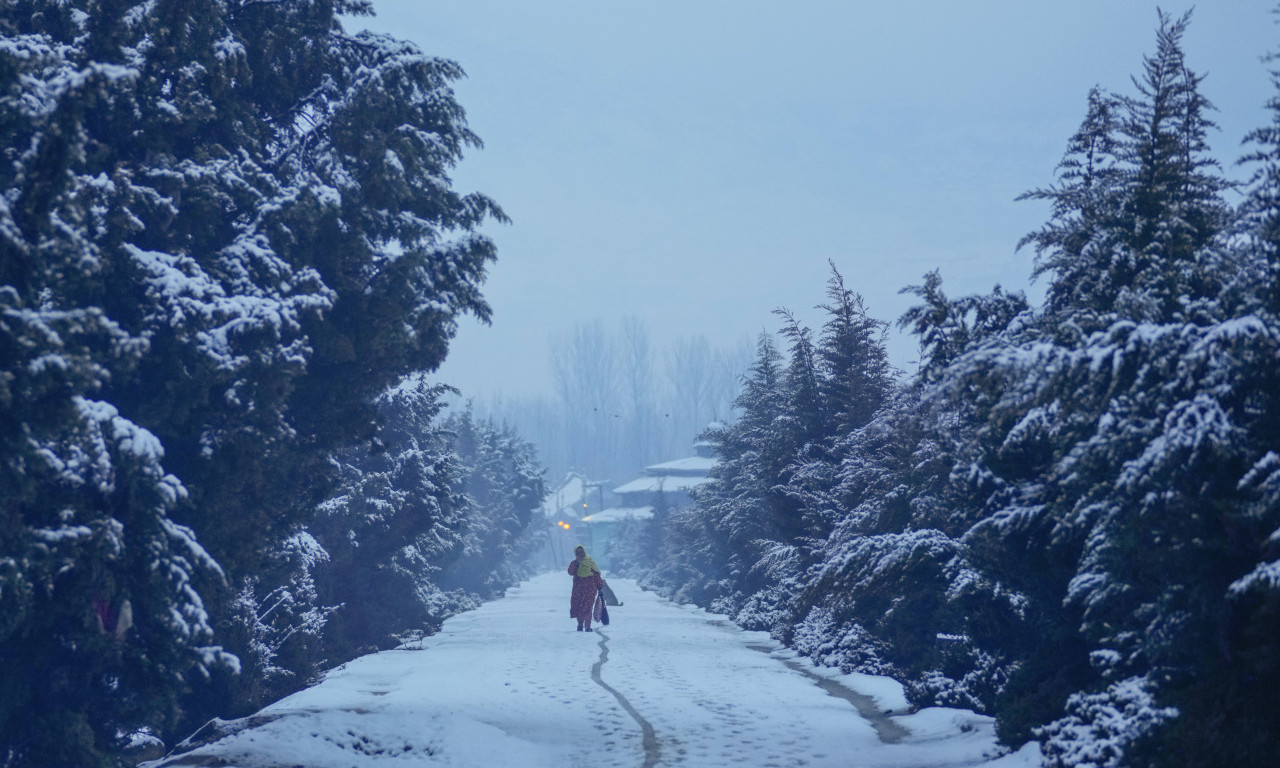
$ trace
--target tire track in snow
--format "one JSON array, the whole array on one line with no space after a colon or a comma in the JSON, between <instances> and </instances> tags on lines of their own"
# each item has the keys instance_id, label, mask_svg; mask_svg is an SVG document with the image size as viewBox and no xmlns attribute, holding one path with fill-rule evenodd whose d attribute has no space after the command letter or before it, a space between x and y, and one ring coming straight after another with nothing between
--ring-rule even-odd
<instances>
[{"instance_id":1,"label":"tire track in snow","mask_svg":"<svg viewBox=\"0 0 1280 768\"><path fill-rule=\"evenodd\" d=\"M591 678L599 685L615 697L624 710L638 723L641 728L643 737L643 745L645 758L641 768L653 768L657 763L660 757L660 745L653 727L630 703L622 694L602 680L601 669L608 659L607 635L597 629L596 633L601 637L599 644L601 651L600 657L592 667Z\"/></svg>"}]
</instances>

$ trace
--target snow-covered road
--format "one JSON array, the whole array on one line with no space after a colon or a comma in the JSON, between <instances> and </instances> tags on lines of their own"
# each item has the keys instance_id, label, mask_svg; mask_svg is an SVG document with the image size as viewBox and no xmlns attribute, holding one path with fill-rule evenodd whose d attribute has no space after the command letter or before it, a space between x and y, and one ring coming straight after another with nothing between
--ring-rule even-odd
<instances>
[{"instance_id":1,"label":"snow-covered road","mask_svg":"<svg viewBox=\"0 0 1280 768\"><path fill-rule=\"evenodd\" d=\"M207 766L341 768L432 766L468 767L523 766L618 768L657 766L1029 766L1039 764L1035 746L988 764L995 750L992 720L966 711L939 709L869 720L858 711L906 710L899 685L888 679L816 670L760 633L743 632L722 617L665 601L624 579L609 580L623 605L611 609L612 625L592 634L576 632L568 613L569 578L563 574L544 574L508 591L506 597L448 620L440 633L408 647L359 658L330 672L322 683L280 701L245 720L222 725L228 736L148 766Z\"/></svg>"}]
</instances>

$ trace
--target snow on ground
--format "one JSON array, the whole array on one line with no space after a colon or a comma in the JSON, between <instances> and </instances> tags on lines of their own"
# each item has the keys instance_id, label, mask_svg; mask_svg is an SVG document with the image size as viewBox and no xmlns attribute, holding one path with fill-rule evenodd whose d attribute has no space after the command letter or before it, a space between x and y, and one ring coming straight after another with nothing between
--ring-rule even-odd
<instances>
[{"instance_id":1,"label":"snow on ground","mask_svg":"<svg viewBox=\"0 0 1280 768\"><path fill-rule=\"evenodd\" d=\"M1040 764L1035 745L998 760L992 720L967 711L937 708L887 718L875 710L905 710L901 687L890 679L817 670L761 633L742 631L721 616L666 601L620 578L609 581L623 605L610 608L611 625L591 634L576 632L568 616L569 576L554 573L538 576L509 591L506 597L450 619L438 634L410 646L358 658L328 673L321 684L283 699L245 720L216 724L225 737L147 766L236 766L240 768L396 768L412 766L590 766L596 768L651 766L893 766L1023 768ZM859 713L859 706L879 722L875 725Z\"/></svg>"}]
</instances>

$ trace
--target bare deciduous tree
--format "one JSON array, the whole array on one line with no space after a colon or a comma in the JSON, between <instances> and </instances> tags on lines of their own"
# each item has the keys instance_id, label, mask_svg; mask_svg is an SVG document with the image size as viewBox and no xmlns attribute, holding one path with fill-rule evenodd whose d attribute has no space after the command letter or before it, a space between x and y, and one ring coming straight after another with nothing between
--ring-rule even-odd
<instances>
[{"instance_id":1,"label":"bare deciduous tree","mask_svg":"<svg viewBox=\"0 0 1280 768\"><path fill-rule=\"evenodd\" d=\"M592 478L623 482L648 464L689 454L693 440L713 420L730 421L741 375L752 361L749 344L725 350L714 349L704 336L686 337L664 351L656 348L644 319L628 315L613 329L600 320L576 325L549 342L555 389L554 396L489 400L485 413L495 420L511 424L539 448L540 458L550 471L549 482L554 485L571 469Z\"/></svg>"}]
</instances>

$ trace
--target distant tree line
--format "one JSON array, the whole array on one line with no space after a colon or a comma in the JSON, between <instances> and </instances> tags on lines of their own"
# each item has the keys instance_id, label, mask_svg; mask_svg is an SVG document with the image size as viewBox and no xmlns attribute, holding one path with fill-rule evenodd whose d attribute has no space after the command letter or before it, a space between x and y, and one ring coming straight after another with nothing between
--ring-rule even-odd
<instances>
[{"instance_id":1,"label":"distant tree line","mask_svg":"<svg viewBox=\"0 0 1280 768\"><path fill-rule=\"evenodd\" d=\"M0 5L0 641L0 766L114 766L126 745L161 738L171 744L212 716L236 717L305 685L320 669L435 627L447 614L500 591L516 577L522 536L543 489L531 445L470 413L441 417L442 390L421 377L440 366L460 315L490 316L479 289L495 248L476 228L503 213L487 196L454 192L448 175L466 148L478 145L450 88L462 70L388 37L345 32L338 17L371 12L365 0L298 2L159 0L149 3L15 0Z\"/></svg>"},{"instance_id":2,"label":"distant tree line","mask_svg":"<svg viewBox=\"0 0 1280 768\"><path fill-rule=\"evenodd\" d=\"M1260 766L1273 764L1280 742L1280 381L1280 94L1269 103L1273 122L1249 135L1252 175L1238 204L1227 203L1228 182L1207 149L1210 105L1180 48L1187 21L1161 15L1156 45L1127 95L1094 90L1051 186L1024 195L1051 204L1050 221L1024 239L1037 253L1036 273L1049 283L1044 307L1033 308L1017 293L948 298L935 271L907 290L921 301L897 322L919 338L922 360L909 380L896 381L885 362L883 331L833 269L825 324L817 334L782 315L785 352L764 336L737 399L740 418L707 434L721 458L712 482L647 539L655 563L643 580L668 595L727 613L742 626L767 631L820 663L900 678L913 704L967 706L996 716L1000 738L1012 747L1037 738L1049 766Z\"/></svg>"},{"instance_id":3,"label":"distant tree line","mask_svg":"<svg viewBox=\"0 0 1280 768\"><path fill-rule=\"evenodd\" d=\"M551 479L557 481L572 470L595 480L610 480L621 485L647 465L692 454L694 440L711 422L731 420L738 380L750 364L750 345L716 349L703 335L684 336L666 347L654 346L646 323L640 317L626 316L613 329L600 320L576 324L551 342L550 354L555 385L554 395L507 399L499 397L475 404L476 410L497 423L509 424L536 444Z\"/></svg>"}]
</instances>

